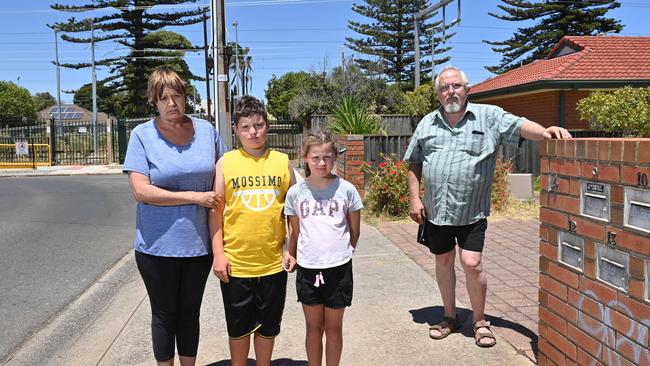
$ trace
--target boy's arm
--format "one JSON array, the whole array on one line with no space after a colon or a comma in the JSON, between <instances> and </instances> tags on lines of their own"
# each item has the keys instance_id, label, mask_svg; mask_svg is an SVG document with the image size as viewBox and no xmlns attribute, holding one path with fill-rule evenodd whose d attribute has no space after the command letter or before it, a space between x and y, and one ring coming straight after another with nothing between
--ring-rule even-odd
<instances>
[{"instance_id":1,"label":"boy's arm","mask_svg":"<svg viewBox=\"0 0 650 366\"><path fill-rule=\"evenodd\" d=\"M229 262L224 252L223 233L223 214L225 203L221 203L217 208L209 211L209 228L212 245L213 259L213 273L222 281L228 284L231 270ZM225 185L223 173L223 158L220 158L216 165L214 188L214 192L224 198L225 189Z\"/></svg>"},{"instance_id":2,"label":"boy's arm","mask_svg":"<svg viewBox=\"0 0 650 366\"><path fill-rule=\"evenodd\" d=\"M296 263L297 247L297 243L300 230L299 220L297 216L292 215L287 217L289 225L289 242L286 254L285 252L284 264L286 271L291 272L295 270Z\"/></svg>"},{"instance_id":3,"label":"boy's arm","mask_svg":"<svg viewBox=\"0 0 650 366\"><path fill-rule=\"evenodd\" d=\"M352 247L356 249L356 248L360 234L361 210L356 210L347 214L347 220L349 225L350 231L350 239Z\"/></svg>"}]
</instances>

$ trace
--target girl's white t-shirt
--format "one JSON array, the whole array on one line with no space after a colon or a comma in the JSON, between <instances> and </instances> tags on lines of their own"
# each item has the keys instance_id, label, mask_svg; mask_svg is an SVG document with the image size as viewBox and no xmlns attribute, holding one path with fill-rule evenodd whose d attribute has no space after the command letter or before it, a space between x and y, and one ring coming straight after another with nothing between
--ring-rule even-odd
<instances>
[{"instance_id":1,"label":"girl's white t-shirt","mask_svg":"<svg viewBox=\"0 0 650 366\"><path fill-rule=\"evenodd\" d=\"M359 210L363 207L361 198L355 187L347 181L337 176L327 188L320 190L310 187L305 180L290 187L286 196L284 212L286 216L298 216L300 224L300 231L298 239L296 261L301 267L313 269L331 268L347 263L352 257L353 249L350 242L350 232L346 214Z\"/></svg>"}]
</instances>

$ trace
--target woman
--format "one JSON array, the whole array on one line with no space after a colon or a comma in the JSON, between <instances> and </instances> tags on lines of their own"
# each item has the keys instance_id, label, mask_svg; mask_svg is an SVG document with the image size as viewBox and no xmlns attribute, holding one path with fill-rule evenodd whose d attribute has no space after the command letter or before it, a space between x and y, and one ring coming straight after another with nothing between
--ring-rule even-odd
<instances>
[{"instance_id":1,"label":"woman","mask_svg":"<svg viewBox=\"0 0 650 366\"><path fill-rule=\"evenodd\" d=\"M209 122L184 115L185 106L186 84L175 71L165 68L158 68L149 77L147 95L149 102L156 106L159 116L138 126L131 133L123 170L128 173L132 192L137 202L135 252L135 259L149 296L152 312L152 336L154 355L159 365L173 365L176 344L181 365L195 365L199 334L199 313L206 282L212 264L211 243L208 230L208 210L216 208L221 204L222 198L214 193L213 186L216 162L227 149L219 135Z\"/></svg>"}]
</instances>

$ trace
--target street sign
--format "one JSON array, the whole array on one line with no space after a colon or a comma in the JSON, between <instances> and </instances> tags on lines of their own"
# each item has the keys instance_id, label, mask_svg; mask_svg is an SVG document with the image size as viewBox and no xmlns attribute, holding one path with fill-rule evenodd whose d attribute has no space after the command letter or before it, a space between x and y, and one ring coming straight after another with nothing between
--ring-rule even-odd
<instances>
[{"instance_id":1,"label":"street sign","mask_svg":"<svg viewBox=\"0 0 650 366\"><path fill-rule=\"evenodd\" d=\"M17 141L15 144L16 155L29 155L29 146L27 142L25 141Z\"/></svg>"}]
</instances>

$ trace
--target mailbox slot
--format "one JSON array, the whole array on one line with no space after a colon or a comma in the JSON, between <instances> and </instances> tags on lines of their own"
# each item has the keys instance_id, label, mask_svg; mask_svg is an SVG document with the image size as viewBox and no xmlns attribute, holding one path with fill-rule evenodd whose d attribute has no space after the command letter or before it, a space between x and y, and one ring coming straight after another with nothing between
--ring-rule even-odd
<instances>
[{"instance_id":1,"label":"mailbox slot","mask_svg":"<svg viewBox=\"0 0 650 366\"><path fill-rule=\"evenodd\" d=\"M559 231L558 234L558 261L563 264L581 272L583 271L584 255L584 240L582 237L566 232Z\"/></svg>"},{"instance_id":2,"label":"mailbox slot","mask_svg":"<svg viewBox=\"0 0 650 366\"><path fill-rule=\"evenodd\" d=\"M645 190L628 187L626 187L625 190L624 224L624 225L632 228L650 233L650 190Z\"/></svg>"},{"instance_id":3,"label":"mailbox slot","mask_svg":"<svg viewBox=\"0 0 650 366\"><path fill-rule=\"evenodd\" d=\"M597 261L596 265L597 269L597 279L606 283L623 291L627 292L629 285L629 254L601 244L596 244L597 252Z\"/></svg>"},{"instance_id":4,"label":"mailbox slot","mask_svg":"<svg viewBox=\"0 0 650 366\"><path fill-rule=\"evenodd\" d=\"M601 183L581 181L581 215L607 222L610 220L610 185Z\"/></svg>"}]
</instances>

